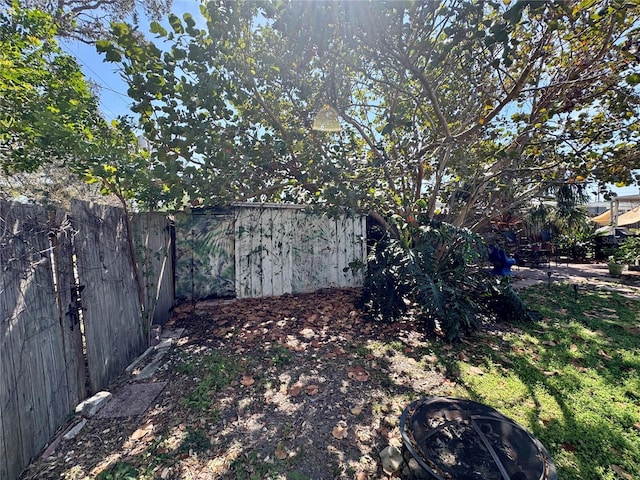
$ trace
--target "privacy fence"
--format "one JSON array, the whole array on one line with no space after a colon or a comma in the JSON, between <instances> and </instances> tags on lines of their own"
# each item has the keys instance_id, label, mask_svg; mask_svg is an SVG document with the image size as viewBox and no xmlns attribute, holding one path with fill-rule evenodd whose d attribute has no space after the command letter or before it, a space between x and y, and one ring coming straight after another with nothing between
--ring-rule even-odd
<instances>
[{"instance_id":1,"label":"privacy fence","mask_svg":"<svg viewBox=\"0 0 640 480\"><path fill-rule=\"evenodd\" d=\"M165 323L174 301L174 284L179 296L196 299L212 297L257 297L312 291L329 287L362 286L362 267L366 259L366 222L363 216L343 214L332 217L292 206L242 204L227 210L200 210L175 217L175 225L161 213L135 214L129 223L122 209L74 201L69 211L46 209L40 206L0 202L0 480L14 480L68 418L76 405L90 394L105 388L130 362L146 348L150 323Z\"/></svg>"},{"instance_id":2,"label":"privacy fence","mask_svg":"<svg viewBox=\"0 0 640 480\"><path fill-rule=\"evenodd\" d=\"M13 480L52 437L80 401L90 394L103 388L146 348L148 327L151 320L165 321L173 301L173 288L171 232L167 218L160 214L141 214L132 219L133 236L129 236L126 217L121 209L74 201L70 211L48 210L36 205L0 202L0 480ZM131 251L131 245L138 255L139 289Z\"/></svg>"},{"instance_id":3,"label":"privacy fence","mask_svg":"<svg viewBox=\"0 0 640 480\"><path fill-rule=\"evenodd\" d=\"M183 298L229 297L245 298L309 292L324 288L362 286L364 269L351 267L364 266L366 259L366 216L348 213L329 215L294 205L252 204L239 204L228 210L212 209L195 210L189 214L176 214L176 295Z\"/></svg>"}]
</instances>

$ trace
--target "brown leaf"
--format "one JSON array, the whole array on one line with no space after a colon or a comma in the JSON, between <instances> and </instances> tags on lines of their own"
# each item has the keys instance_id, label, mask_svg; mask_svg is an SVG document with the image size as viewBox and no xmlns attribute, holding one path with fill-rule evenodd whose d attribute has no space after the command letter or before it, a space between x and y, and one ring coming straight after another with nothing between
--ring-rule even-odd
<instances>
[{"instance_id":1,"label":"brown leaf","mask_svg":"<svg viewBox=\"0 0 640 480\"><path fill-rule=\"evenodd\" d=\"M308 385L305 390L305 393L310 396L312 396L317 395L320 391L320 387L317 385L311 384L313 385Z\"/></svg>"},{"instance_id":2,"label":"brown leaf","mask_svg":"<svg viewBox=\"0 0 640 480\"><path fill-rule=\"evenodd\" d=\"M633 480L633 475L632 475L621 468L620 466L616 465L612 465L612 470L620 477L625 479L626 480Z\"/></svg>"},{"instance_id":3,"label":"brown leaf","mask_svg":"<svg viewBox=\"0 0 640 480\"><path fill-rule=\"evenodd\" d=\"M550 346L552 347L557 345L557 343L553 341L547 340L549 341L543 341L542 344L546 346Z\"/></svg>"},{"instance_id":4,"label":"brown leaf","mask_svg":"<svg viewBox=\"0 0 640 480\"><path fill-rule=\"evenodd\" d=\"M248 375L243 375L243 376L240 382L243 386L250 386L254 384L255 383L255 379L252 376Z\"/></svg>"},{"instance_id":5,"label":"brown leaf","mask_svg":"<svg viewBox=\"0 0 640 480\"><path fill-rule=\"evenodd\" d=\"M141 439L153 430L153 424L147 424L142 427L133 432L133 433L130 438L133 440L139 440Z\"/></svg>"},{"instance_id":6,"label":"brown leaf","mask_svg":"<svg viewBox=\"0 0 640 480\"><path fill-rule=\"evenodd\" d=\"M355 416L361 415L359 414L362 413L362 409L363 410L361 406L356 406L351 409L351 413Z\"/></svg>"},{"instance_id":7,"label":"brown leaf","mask_svg":"<svg viewBox=\"0 0 640 480\"><path fill-rule=\"evenodd\" d=\"M288 457L288 453L281 448L283 447L279 444L278 444L275 450L275 457L279 460L283 460L287 458Z\"/></svg>"},{"instance_id":8,"label":"brown leaf","mask_svg":"<svg viewBox=\"0 0 640 480\"><path fill-rule=\"evenodd\" d=\"M569 452L575 452L577 451L576 447L569 443L562 443L561 446L563 449Z\"/></svg>"},{"instance_id":9,"label":"brown leaf","mask_svg":"<svg viewBox=\"0 0 640 480\"><path fill-rule=\"evenodd\" d=\"M299 385L294 385L287 390L287 394L290 396L294 397L299 396L302 391L302 387Z\"/></svg>"},{"instance_id":10,"label":"brown leaf","mask_svg":"<svg viewBox=\"0 0 640 480\"><path fill-rule=\"evenodd\" d=\"M362 471L358 471L355 476L355 480L368 480L368 477L366 473Z\"/></svg>"},{"instance_id":11,"label":"brown leaf","mask_svg":"<svg viewBox=\"0 0 640 480\"><path fill-rule=\"evenodd\" d=\"M633 424L634 428L640 431L640 422L637 422Z\"/></svg>"},{"instance_id":12,"label":"brown leaf","mask_svg":"<svg viewBox=\"0 0 640 480\"><path fill-rule=\"evenodd\" d=\"M484 375L485 372L480 368L475 366L471 366L469 369L469 374L474 375Z\"/></svg>"},{"instance_id":13,"label":"brown leaf","mask_svg":"<svg viewBox=\"0 0 640 480\"><path fill-rule=\"evenodd\" d=\"M339 425L332 430L332 433L333 437L339 440L346 438L348 434L348 429Z\"/></svg>"},{"instance_id":14,"label":"brown leaf","mask_svg":"<svg viewBox=\"0 0 640 480\"><path fill-rule=\"evenodd\" d=\"M470 361L469 357L463 352L460 352L458 355L458 359L461 361L468 362Z\"/></svg>"},{"instance_id":15,"label":"brown leaf","mask_svg":"<svg viewBox=\"0 0 640 480\"><path fill-rule=\"evenodd\" d=\"M368 380L369 376L368 372L358 365L353 367L347 367L347 374L348 378L363 382Z\"/></svg>"},{"instance_id":16,"label":"brown leaf","mask_svg":"<svg viewBox=\"0 0 640 480\"><path fill-rule=\"evenodd\" d=\"M611 356L603 350L601 350L598 352L600 356L607 360L611 360L614 358Z\"/></svg>"}]
</instances>

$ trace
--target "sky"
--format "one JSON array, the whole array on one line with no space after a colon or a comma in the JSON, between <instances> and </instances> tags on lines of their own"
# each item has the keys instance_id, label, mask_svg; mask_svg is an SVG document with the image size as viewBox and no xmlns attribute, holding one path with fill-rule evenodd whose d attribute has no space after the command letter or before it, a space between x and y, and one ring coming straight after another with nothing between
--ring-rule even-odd
<instances>
[{"instance_id":1,"label":"sky","mask_svg":"<svg viewBox=\"0 0 640 480\"><path fill-rule=\"evenodd\" d=\"M72 55L78 60L85 76L97 86L100 100L100 108L106 119L110 121L122 115L132 115L129 109L130 101L127 95L127 86L118 72L115 64L102 61L104 56L97 52L94 46L71 40L60 40L60 44L63 50ZM172 12L181 17L184 13L189 12L202 29L204 22L199 10L200 0L173 0ZM611 190L620 196L639 195L640 189L637 185L619 188L614 185L609 185ZM149 31L149 21L141 16L140 30L152 39L152 35ZM167 29L171 29L166 20L162 20L161 22ZM592 200L598 200L597 194L593 194ZM589 191L597 191L595 184Z\"/></svg>"}]
</instances>

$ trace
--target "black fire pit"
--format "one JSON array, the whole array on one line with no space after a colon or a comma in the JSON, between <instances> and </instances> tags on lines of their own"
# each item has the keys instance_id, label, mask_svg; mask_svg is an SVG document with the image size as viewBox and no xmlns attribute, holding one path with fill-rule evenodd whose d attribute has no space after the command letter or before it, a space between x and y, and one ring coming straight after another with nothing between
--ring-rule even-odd
<instances>
[{"instance_id":1,"label":"black fire pit","mask_svg":"<svg viewBox=\"0 0 640 480\"><path fill-rule=\"evenodd\" d=\"M425 473L438 480L557 480L557 474L551 457L543 445L525 429L512 420L490 407L468 400L444 397L432 397L412 402L403 412L400 421L400 428L405 448Z\"/></svg>"}]
</instances>

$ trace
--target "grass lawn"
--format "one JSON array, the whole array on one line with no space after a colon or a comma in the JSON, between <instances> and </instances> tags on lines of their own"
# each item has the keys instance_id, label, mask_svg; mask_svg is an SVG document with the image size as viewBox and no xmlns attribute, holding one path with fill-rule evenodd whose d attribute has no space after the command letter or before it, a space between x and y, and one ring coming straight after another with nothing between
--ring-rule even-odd
<instances>
[{"instance_id":1,"label":"grass lawn","mask_svg":"<svg viewBox=\"0 0 640 480\"><path fill-rule=\"evenodd\" d=\"M628 299L611 292L591 290L574 292L571 285L554 285L526 289L520 293L530 307L542 312L543 320L534 323L515 325L511 328L485 332L475 341L455 349L446 364L451 375L458 378L463 386L459 394L490 405L511 417L534 433L551 452L561 480L612 479L640 479L640 312L640 302Z\"/></svg>"}]
</instances>

